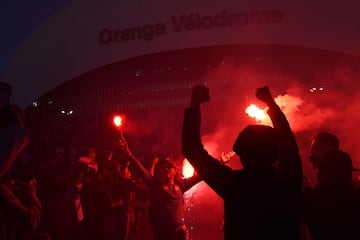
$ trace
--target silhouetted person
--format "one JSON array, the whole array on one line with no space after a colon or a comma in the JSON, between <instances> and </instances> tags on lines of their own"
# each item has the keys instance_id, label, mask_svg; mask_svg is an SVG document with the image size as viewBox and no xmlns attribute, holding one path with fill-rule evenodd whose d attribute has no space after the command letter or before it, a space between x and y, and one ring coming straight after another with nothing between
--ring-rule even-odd
<instances>
[{"instance_id":1,"label":"silhouetted person","mask_svg":"<svg viewBox=\"0 0 360 240\"><path fill-rule=\"evenodd\" d=\"M113 156L113 152L111 151L105 151L105 153L104 151L98 159L97 157L98 165L98 171L101 171L110 160L112 160Z\"/></svg>"},{"instance_id":2,"label":"silhouetted person","mask_svg":"<svg viewBox=\"0 0 360 240\"><path fill-rule=\"evenodd\" d=\"M113 200L111 194L111 187L114 183L117 176L120 170L120 166L117 162L113 161L114 165L110 169L110 164L95 176L91 176L85 177L84 184L81 191L81 201L84 218L84 231L85 239L94 240L102 239L105 240L110 240L114 239L115 211L114 212Z\"/></svg>"},{"instance_id":3,"label":"silhouetted person","mask_svg":"<svg viewBox=\"0 0 360 240\"><path fill-rule=\"evenodd\" d=\"M339 140L334 134L327 132L319 132L314 135L311 142L310 153L309 160L313 163L313 167L316 169L318 166L318 160L322 157L327 153L332 151L339 150Z\"/></svg>"},{"instance_id":4,"label":"silhouetted person","mask_svg":"<svg viewBox=\"0 0 360 240\"><path fill-rule=\"evenodd\" d=\"M10 106L11 86L0 81L0 239L20 239L37 235L33 231L38 227L41 217L41 205L36 193L37 187L36 180L33 178L26 181L14 178L9 175L9 170L14 161L29 142L29 136L24 127L22 110L15 106ZM43 237L45 240L48 236L44 233ZM39 232L38 236L40 239L41 235Z\"/></svg>"},{"instance_id":5,"label":"silhouetted person","mask_svg":"<svg viewBox=\"0 0 360 240\"><path fill-rule=\"evenodd\" d=\"M360 234L358 230L360 225L360 189L355 186L352 180L352 160L348 154L340 150L334 150L326 153L317 160L317 176L318 184L313 189L307 188L304 193L304 216L312 240L327 240L338 239L345 240L360 239Z\"/></svg>"},{"instance_id":6,"label":"silhouetted person","mask_svg":"<svg viewBox=\"0 0 360 240\"><path fill-rule=\"evenodd\" d=\"M58 170L53 172L57 174L49 175L41 186L42 192L46 192L46 195L41 199L43 204L43 211L41 225L50 235L52 240L79 240L79 225L76 213L75 205L71 199L66 197L65 194L68 187L66 183L68 177L65 173Z\"/></svg>"},{"instance_id":7,"label":"silhouetted person","mask_svg":"<svg viewBox=\"0 0 360 240\"><path fill-rule=\"evenodd\" d=\"M115 215L114 236L114 240L126 240L133 239L134 229L134 200L136 193L140 191L144 191L142 187L135 183L131 177L131 173L129 169L129 162L126 160L120 157L113 160L109 160L105 167L112 167L108 165L116 161L116 162L120 163L120 168L116 178L114 182L111 186L110 190L112 202L112 206L114 210Z\"/></svg>"},{"instance_id":8,"label":"silhouetted person","mask_svg":"<svg viewBox=\"0 0 360 240\"><path fill-rule=\"evenodd\" d=\"M128 156L129 160L143 176L146 184L150 187L150 216L154 229L153 240L188 240L188 234L186 226L184 222L183 203L184 205L183 193L189 189L201 180L198 176L187 179L177 179L177 169L175 160L170 158L160 160L158 159L152 163L157 165L152 167L154 175L144 168L140 162L136 159L130 151L127 142L122 136L119 141L121 147L124 153Z\"/></svg>"},{"instance_id":9,"label":"silhouetted person","mask_svg":"<svg viewBox=\"0 0 360 240\"><path fill-rule=\"evenodd\" d=\"M201 143L200 128L201 117L200 110L200 105L209 100L209 89L203 86L198 86L193 89L190 106L185 111L182 138L182 152L198 172L201 178L224 200L225 220L224 228L225 240L254 239L284 239L295 240L299 238L299 227L301 196L302 168L297 145L295 139L285 116L274 101L268 88L259 88L256 93L257 97L269 106L268 112L275 128L261 125L250 125L241 131L234 144L233 150L240 158L243 166L243 170L233 170L208 154Z\"/></svg>"},{"instance_id":10,"label":"silhouetted person","mask_svg":"<svg viewBox=\"0 0 360 240\"><path fill-rule=\"evenodd\" d=\"M13 105L10 105L11 90L11 86L5 83L0 82L0 179L2 179L5 175L16 158L29 142L29 136L23 125L22 112L19 108Z\"/></svg>"},{"instance_id":11,"label":"silhouetted person","mask_svg":"<svg viewBox=\"0 0 360 240\"><path fill-rule=\"evenodd\" d=\"M82 171L85 175L87 174L96 175L98 172L98 164L96 160L95 161L96 153L96 152L94 148L89 148L86 156L82 156L79 158L79 162L81 166L82 169L83 167Z\"/></svg>"}]
</instances>

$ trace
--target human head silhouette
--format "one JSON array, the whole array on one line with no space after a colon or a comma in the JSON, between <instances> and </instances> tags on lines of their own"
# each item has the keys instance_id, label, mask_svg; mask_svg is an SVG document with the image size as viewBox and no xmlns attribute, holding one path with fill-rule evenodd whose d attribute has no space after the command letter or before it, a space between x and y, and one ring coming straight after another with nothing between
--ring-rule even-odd
<instances>
[{"instance_id":1,"label":"human head silhouette","mask_svg":"<svg viewBox=\"0 0 360 240\"><path fill-rule=\"evenodd\" d=\"M279 150L278 147L278 141L277 134L274 128L268 126L260 125L249 125L241 131L236 140L233 146L233 150L240 158L244 169L253 170L259 170L272 168L277 159Z\"/></svg>"},{"instance_id":2,"label":"human head silhouette","mask_svg":"<svg viewBox=\"0 0 360 240\"><path fill-rule=\"evenodd\" d=\"M313 164L314 168L317 168L319 159L329 152L339 150L339 140L335 135L328 132L319 132L313 136L310 149L310 154L309 159Z\"/></svg>"}]
</instances>

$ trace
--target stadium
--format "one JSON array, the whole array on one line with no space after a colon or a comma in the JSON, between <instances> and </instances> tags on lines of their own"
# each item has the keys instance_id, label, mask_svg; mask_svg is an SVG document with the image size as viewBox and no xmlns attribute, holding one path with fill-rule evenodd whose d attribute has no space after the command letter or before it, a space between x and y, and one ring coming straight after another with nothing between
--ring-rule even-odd
<instances>
[{"instance_id":1,"label":"stadium","mask_svg":"<svg viewBox=\"0 0 360 240\"><path fill-rule=\"evenodd\" d=\"M39 25L16 52L2 80L11 83L14 89L13 102L25 108L26 118L37 130L39 123L51 129L57 128L55 123L59 121L63 126L72 125L64 138L70 139L67 148L73 143L77 146L92 145L103 150L109 147L107 140L113 136L110 119L115 112L125 115L124 133L129 137L129 143L134 145L134 152L146 159L155 153L174 156L181 161L180 140L183 109L188 106L192 87L203 83L210 88L211 100L204 109L204 140L210 152L218 157L222 151L230 151L237 133L242 127L257 121L245 113L246 107L253 103L259 104L254 94L258 87L269 86L279 101L296 135L303 159L304 172L313 178L310 164L307 160L310 140L313 133L322 130L336 133L341 140L342 147L353 157L355 166L359 165L360 153L356 145L360 140L357 124L360 119L357 113L359 109L360 48L357 43L360 37L357 24L359 18L352 1L338 5L334 3L313 3L307 2L285 3L277 1L235 1L229 0L210 3L204 0L175 2L159 0L155 1L122 2L74 1L65 5ZM221 240L220 224L222 216L221 200L212 192L208 202L201 197L211 191L202 185L200 190L189 193L193 202L189 208L188 219L194 227L192 234L193 239L204 239L208 236L214 236ZM85 132L77 129L88 124L104 129L104 134L100 136L98 130L80 139L76 139ZM205 216L206 209L195 209L199 205L219 210L212 217ZM236 159L229 164L235 168L241 167ZM337 17L340 11L346 12L346 17ZM214 231L205 231L209 227Z\"/></svg>"}]
</instances>

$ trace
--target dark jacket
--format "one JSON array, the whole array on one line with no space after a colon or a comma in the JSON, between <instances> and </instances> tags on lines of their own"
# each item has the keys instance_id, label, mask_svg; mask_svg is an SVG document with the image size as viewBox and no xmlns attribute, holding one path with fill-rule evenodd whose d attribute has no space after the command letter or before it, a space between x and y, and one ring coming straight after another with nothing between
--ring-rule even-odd
<instances>
[{"instance_id":1,"label":"dark jacket","mask_svg":"<svg viewBox=\"0 0 360 240\"><path fill-rule=\"evenodd\" d=\"M312 189L305 189L304 196L304 216L312 240L333 240L337 239L346 240L354 240L360 238L359 230L360 222L360 188L357 187L351 184L344 184L336 186L331 185L319 186Z\"/></svg>"},{"instance_id":2,"label":"dark jacket","mask_svg":"<svg viewBox=\"0 0 360 240\"><path fill-rule=\"evenodd\" d=\"M299 238L299 229L302 168L297 145L295 139L285 116L278 106L274 106L269 109L269 114L271 118L275 129L279 135L280 146L279 163L278 168L266 172L256 173L244 170L234 170L222 164L216 159L209 155L201 143L200 130L201 117L199 108L189 108L185 110L182 140L183 153L196 170L202 179L224 200L225 218L225 222L224 231L226 240L232 239L236 240L241 239L274 239L278 240L283 239L295 240Z\"/></svg>"}]
</instances>

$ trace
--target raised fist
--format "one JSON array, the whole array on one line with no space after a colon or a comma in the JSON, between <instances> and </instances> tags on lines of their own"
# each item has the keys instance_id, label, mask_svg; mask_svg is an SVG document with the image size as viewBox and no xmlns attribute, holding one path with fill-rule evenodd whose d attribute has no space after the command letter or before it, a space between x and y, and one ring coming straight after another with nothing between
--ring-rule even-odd
<instances>
[{"instance_id":1,"label":"raised fist","mask_svg":"<svg viewBox=\"0 0 360 240\"><path fill-rule=\"evenodd\" d=\"M201 86L195 86L193 89L191 99L191 106L195 107L200 105L200 104L210 100L209 92L209 88L203 85L199 85Z\"/></svg>"},{"instance_id":2,"label":"raised fist","mask_svg":"<svg viewBox=\"0 0 360 240\"><path fill-rule=\"evenodd\" d=\"M268 87L266 85L265 87L257 88L257 90L255 94L257 98L267 104L270 104L274 102L274 100Z\"/></svg>"}]
</instances>

